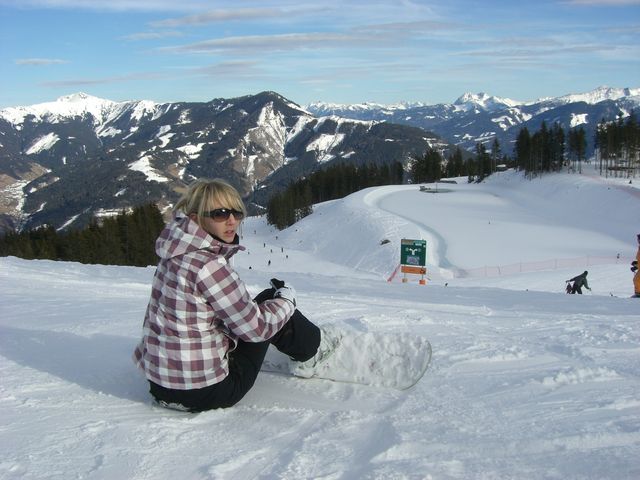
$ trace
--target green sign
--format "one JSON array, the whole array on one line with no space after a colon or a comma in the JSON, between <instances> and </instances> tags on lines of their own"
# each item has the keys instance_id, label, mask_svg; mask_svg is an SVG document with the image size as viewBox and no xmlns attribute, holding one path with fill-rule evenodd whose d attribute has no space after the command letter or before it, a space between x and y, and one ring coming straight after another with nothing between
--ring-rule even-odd
<instances>
[{"instance_id":1,"label":"green sign","mask_svg":"<svg viewBox=\"0 0 640 480\"><path fill-rule=\"evenodd\" d=\"M418 266L426 266L426 240L419 240L401 239L401 265Z\"/></svg>"}]
</instances>

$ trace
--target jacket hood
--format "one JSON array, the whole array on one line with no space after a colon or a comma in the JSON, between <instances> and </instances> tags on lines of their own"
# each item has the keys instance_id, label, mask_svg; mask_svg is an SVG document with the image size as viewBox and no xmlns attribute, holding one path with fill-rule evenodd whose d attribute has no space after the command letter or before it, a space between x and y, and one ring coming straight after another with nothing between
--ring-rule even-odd
<instances>
[{"instance_id":1,"label":"jacket hood","mask_svg":"<svg viewBox=\"0 0 640 480\"><path fill-rule=\"evenodd\" d=\"M216 254L223 255L226 259L245 248L238 244L238 235L233 244L227 244L213 237L196 223L188 217L176 217L165 227L156 241L155 246L156 254L162 259L167 259L200 250L206 250Z\"/></svg>"}]
</instances>

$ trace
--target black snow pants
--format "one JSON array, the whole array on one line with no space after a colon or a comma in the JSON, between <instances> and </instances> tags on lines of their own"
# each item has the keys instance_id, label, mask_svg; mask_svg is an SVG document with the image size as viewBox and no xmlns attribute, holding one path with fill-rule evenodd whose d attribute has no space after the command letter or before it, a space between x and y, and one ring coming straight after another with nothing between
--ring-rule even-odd
<instances>
[{"instance_id":1,"label":"black snow pants","mask_svg":"<svg viewBox=\"0 0 640 480\"><path fill-rule=\"evenodd\" d=\"M297 361L304 361L310 359L316 352L320 343L320 329L306 318L297 308L291 318L276 335L266 342L254 343L239 341L235 349L229 353L229 375L222 381L216 384L199 389L183 390L165 388L150 381L150 393L159 403L194 412L220 408L231 407L240 401L253 386L265 357L268 348L271 343L280 351ZM259 303L273 297L274 289L267 289L256 296L255 301Z\"/></svg>"}]
</instances>

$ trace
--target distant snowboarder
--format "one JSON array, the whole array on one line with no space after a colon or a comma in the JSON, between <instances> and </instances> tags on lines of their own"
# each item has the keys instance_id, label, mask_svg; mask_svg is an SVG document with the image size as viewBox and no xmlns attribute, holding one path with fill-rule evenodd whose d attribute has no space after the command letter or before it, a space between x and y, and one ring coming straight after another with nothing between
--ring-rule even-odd
<instances>
[{"instance_id":1,"label":"distant snowboarder","mask_svg":"<svg viewBox=\"0 0 640 480\"><path fill-rule=\"evenodd\" d=\"M582 294L582 288L583 286L590 291L592 289L588 285L587 279L588 271L584 271L583 273L565 282L570 283L572 282L571 294L576 294L574 293Z\"/></svg>"},{"instance_id":2,"label":"distant snowboarder","mask_svg":"<svg viewBox=\"0 0 640 480\"><path fill-rule=\"evenodd\" d=\"M634 297L640 298L640 269L637 267L640 262L640 234L638 234L637 237L638 244L638 248L636 256L636 261L632 262L632 266L631 271L635 274L633 279L634 287Z\"/></svg>"}]
</instances>

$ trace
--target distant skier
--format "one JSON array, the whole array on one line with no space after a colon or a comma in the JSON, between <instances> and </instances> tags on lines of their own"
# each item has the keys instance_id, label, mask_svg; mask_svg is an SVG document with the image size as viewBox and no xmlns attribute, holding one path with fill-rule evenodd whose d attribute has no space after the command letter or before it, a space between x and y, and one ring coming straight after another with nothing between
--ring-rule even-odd
<instances>
[{"instance_id":1,"label":"distant skier","mask_svg":"<svg viewBox=\"0 0 640 480\"><path fill-rule=\"evenodd\" d=\"M638 244L638 248L636 256L636 261L632 262L632 266L631 271L635 273L633 280L634 286L634 297L640 298L640 269L637 267L640 262L640 234L638 234L637 237Z\"/></svg>"},{"instance_id":2,"label":"distant skier","mask_svg":"<svg viewBox=\"0 0 640 480\"><path fill-rule=\"evenodd\" d=\"M568 284L572 282L571 293L573 294L577 293L582 295L582 288L583 286L590 291L592 289L588 285L587 279L588 271L584 271L583 273L571 279L566 281Z\"/></svg>"}]
</instances>

